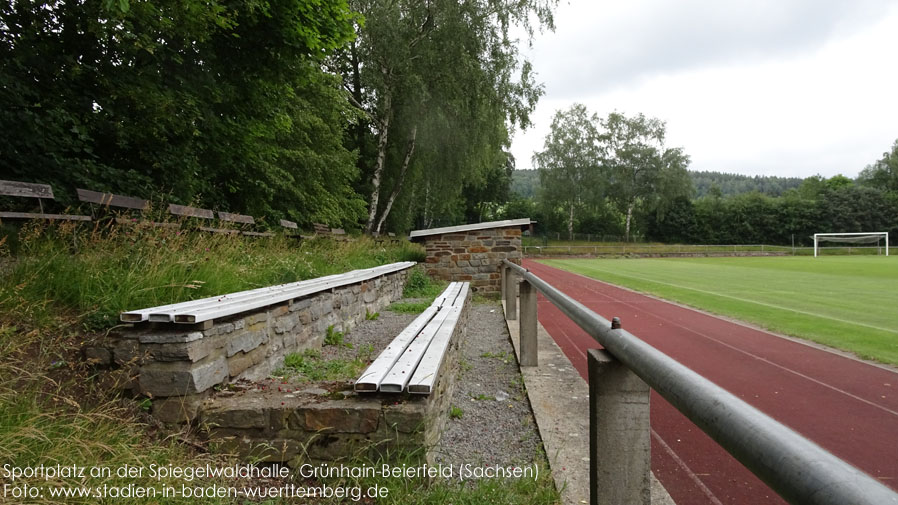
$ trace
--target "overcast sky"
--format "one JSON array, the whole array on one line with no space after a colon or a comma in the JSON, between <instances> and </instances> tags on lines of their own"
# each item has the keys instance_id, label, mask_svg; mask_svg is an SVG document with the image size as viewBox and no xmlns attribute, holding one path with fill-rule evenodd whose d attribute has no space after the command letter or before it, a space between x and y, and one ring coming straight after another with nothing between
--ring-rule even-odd
<instances>
[{"instance_id":1,"label":"overcast sky","mask_svg":"<svg viewBox=\"0 0 898 505\"><path fill-rule=\"evenodd\" d=\"M667 121L668 147L683 147L692 160L690 169L761 175L799 176L843 174L852 178L868 164L881 157L898 136L898 2L879 0L562 0L556 12L556 31L536 35L529 49L522 43L522 51L531 61L546 91L532 117L533 127L515 135L512 148L519 169L531 168L532 153L542 149L553 113L578 101L603 117L615 110L630 115L641 113Z\"/></svg>"}]
</instances>

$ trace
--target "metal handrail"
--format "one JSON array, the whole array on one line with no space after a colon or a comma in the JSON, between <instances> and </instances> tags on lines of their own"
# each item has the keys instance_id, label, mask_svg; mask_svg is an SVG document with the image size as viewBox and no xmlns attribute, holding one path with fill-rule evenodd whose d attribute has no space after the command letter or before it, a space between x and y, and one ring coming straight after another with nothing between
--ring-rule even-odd
<instances>
[{"instance_id":1,"label":"metal handrail","mask_svg":"<svg viewBox=\"0 0 898 505\"><path fill-rule=\"evenodd\" d=\"M505 266L520 275L573 321L603 346L608 352L632 371L788 502L796 504L841 505L875 505L898 504L898 494L878 481L686 367L623 329L611 329L611 323L519 265L503 260Z\"/></svg>"}]
</instances>

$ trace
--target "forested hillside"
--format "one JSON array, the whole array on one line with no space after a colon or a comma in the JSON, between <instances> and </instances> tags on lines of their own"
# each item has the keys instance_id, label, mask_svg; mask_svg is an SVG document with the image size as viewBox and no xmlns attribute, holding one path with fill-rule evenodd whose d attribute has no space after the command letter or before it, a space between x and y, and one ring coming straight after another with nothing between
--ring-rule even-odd
<instances>
[{"instance_id":1,"label":"forested hillside","mask_svg":"<svg viewBox=\"0 0 898 505\"><path fill-rule=\"evenodd\" d=\"M803 179L796 177L758 176L750 176L709 171L690 171L689 174L695 189L695 196L700 198L713 193L716 186L721 196L731 196L748 193L756 192L769 196L780 196L790 189L796 188L801 185Z\"/></svg>"},{"instance_id":2,"label":"forested hillside","mask_svg":"<svg viewBox=\"0 0 898 505\"><path fill-rule=\"evenodd\" d=\"M756 192L770 196L780 196L788 190L799 187L803 179L794 177L760 176L751 176L709 171L689 171L688 173L695 189L695 197L702 197L707 196L712 192L712 188L716 186L721 196L730 196L747 193ZM514 194L527 198L535 196L539 185L539 176L537 170L517 170L513 172L511 189Z\"/></svg>"},{"instance_id":3,"label":"forested hillside","mask_svg":"<svg viewBox=\"0 0 898 505\"><path fill-rule=\"evenodd\" d=\"M515 25L529 31L552 27L553 0L436 2L349 0L239 2L88 0L81 2L34 1L0 4L0 179L51 184L62 206L75 203L75 187L248 214L272 223L283 217L303 223L319 222L356 229L402 231L414 225L459 222L495 207L506 198L511 165L507 153L511 131L526 125L541 91L509 32Z\"/></svg>"}]
</instances>

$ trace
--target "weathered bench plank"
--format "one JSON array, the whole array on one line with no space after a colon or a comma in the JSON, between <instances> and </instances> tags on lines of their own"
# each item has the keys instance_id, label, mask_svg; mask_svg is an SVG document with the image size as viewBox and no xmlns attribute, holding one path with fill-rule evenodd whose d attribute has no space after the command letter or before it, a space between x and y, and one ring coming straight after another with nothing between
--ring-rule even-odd
<instances>
[{"instance_id":1,"label":"weathered bench plank","mask_svg":"<svg viewBox=\"0 0 898 505\"><path fill-rule=\"evenodd\" d=\"M117 195L110 193L103 193L79 188L75 188L80 201L97 204L105 206L110 206L143 210L147 209L149 205L148 201L140 198Z\"/></svg>"},{"instance_id":2,"label":"weathered bench plank","mask_svg":"<svg viewBox=\"0 0 898 505\"><path fill-rule=\"evenodd\" d=\"M449 285L451 290L447 289L448 296L438 312L425 327L409 344L402 355L396 362L381 382L379 390L383 392L402 392L407 386L436 334L445 323L451 312L449 303L457 298L458 294L467 283L453 283Z\"/></svg>"},{"instance_id":3,"label":"weathered bench plank","mask_svg":"<svg viewBox=\"0 0 898 505\"><path fill-rule=\"evenodd\" d=\"M432 391L455 329L465 307L469 287L469 283L464 283L455 300L445 306L443 310L448 308L449 312L445 320L432 339L424 355L421 359L407 387L409 393L430 394Z\"/></svg>"},{"instance_id":4,"label":"weathered bench plank","mask_svg":"<svg viewBox=\"0 0 898 505\"><path fill-rule=\"evenodd\" d=\"M219 211L218 214L219 220L223 221L234 222L242 224L255 224L255 220L252 216L226 212Z\"/></svg>"},{"instance_id":5,"label":"weathered bench plank","mask_svg":"<svg viewBox=\"0 0 898 505\"><path fill-rule=\"evenodd\" d=\"M0 212L0 218L17 219L35 219L58 220L81 221L92 221L91 216L81 215L59 214L31 213L14 212Z\"/></svg>"},{"instance_id":6,"label":"weathered bench plank","mask_svg":"<svg viewBox=\"0 0 898 505\"><path fill-rule=\"evenodd\" d=\"M0 180L0 195L7 196L40 198L55 199L51 186L46 184L27 183L15 181Z\"/></svg>"},{"instance_id":7,"label":"weathered bench plank","mask_svg":"<svg viewBox=\"0 0 898 505\"><path fill-rule=\"evenodd\" d=\"M369 365L356 382L354 388L358 392L376 392L380 387L382 382L390 370L397 362L413 339L417 337L424 328L434 317L446 301L453 286L451 284L434 302L409 325L399 333L380 355Z\"/></svg>"},{"instance_id":8,"label":"weathered bench plank","mask_svg":"<svg viewBox=\"0 0 898 505\"><path fill-rule=\"evenodd\" d=\"M228 316L283 302L323 290L372 279L377 277L414 266L415 262L400 262L362 270L357 270L341 274L287 284L262 288L186 302L165 305L133 311L124 312L119 316L123 322L171 322L187 324L193 324Z\"/></svg>"},{"instance_id":9,"label":"weathered bench plank","mask_svg":"<svg viewBox=\"0 0 898 505\"><path fill-rule=\"evenodd\" d=\"M213 219L214 215L212 210L180 205L171 203L173 204L169 204L169 212L172 214L187 217L194 217L206 219Z\"/></svg>"}]
</instances>

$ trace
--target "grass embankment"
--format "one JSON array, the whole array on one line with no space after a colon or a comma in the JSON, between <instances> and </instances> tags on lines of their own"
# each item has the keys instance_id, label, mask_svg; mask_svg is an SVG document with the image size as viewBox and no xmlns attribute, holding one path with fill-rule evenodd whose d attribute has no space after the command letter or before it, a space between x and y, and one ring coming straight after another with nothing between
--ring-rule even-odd
<instances>
[{"instance_id":1,"label":"grass embankment","mask_svg":"<svg viewBox=\"0 0 898 505\"><path fill-rule=\"evenodd\" d=\"M168 228L121 227L106 229L40 223L26 226L16 237L0 238L0 486L0 503L131 503L192 504L245 503L244 499L171 496L117 498L101 494L130 485L161 490L163 485L211 485L215 480L155 479L149 476L151 465L181 468L209 466L220 468L235 463L226 457L206 454L188 427L179 433L162 432L134 401L120 399L105 386L100 373L84 363L79 352L84 342L115 324L119 312L314 277L397 261L423 259L423 250L411 244L383 245L364 238L346 242L319 240L299 242L288 238L252 239L236 236L184 233ZM470 491L459 491L454 484L429 485L423 478L379 483L390 487L390 495L377 503L442 503L441 493L458 492L457 503L507 503L550 503L526 498L537 493L527 489L526 480L514 485L508 498L495 499L507 489L489 482ZM67 473L14 480L7 470L42 467L85 469L84 476ZM79 489L83 486L95 487L87 497L53 497L49 490ZM116 476L115 471L128 467L142 472L142 476ZM112 476L91 477L90 468L111 470ZM235 481L218 480L219 485L235 485ZM286 500L270 500L265 503L292 503ZM15 255L10 255L8 244L14 243Z\"/></svg>"},{"instance_id":2,"label":"grass embankment","mask_svg":"<svg viewBox=\"0 0 898 505\"><path fill-rule=\"evenodd\" d=\"M395 312L411 314L417 314L422 312L428 308L433 302L435 298L441 294L448 287L448 282L434 280L424 273L423 269L416 268L412 270L406 283L403 294L403 298L408 299L417 299L414 301L402 301L391 304L387 309Z\"/></svg>"},{"instance_id":3,"label":"grass embankment","mask_svg":"<svg viewBox=\"0 0 898 505\"><path fill-rule=\"evenodd\" d=\"M631 259L627 260L544 260L546 264L758 325L773 331L803 338L855 353L860 357L898 365L898 292L894 289L898 280L898 257L769 257L754 258Z\"/></svg>"}]
</instances>

